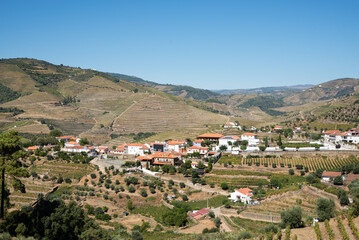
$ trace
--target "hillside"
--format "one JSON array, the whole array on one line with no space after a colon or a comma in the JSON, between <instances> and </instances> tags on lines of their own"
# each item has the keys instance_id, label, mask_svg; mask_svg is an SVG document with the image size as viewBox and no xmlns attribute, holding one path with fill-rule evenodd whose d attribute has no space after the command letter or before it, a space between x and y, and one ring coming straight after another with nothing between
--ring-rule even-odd
<instances>
[{"instance_id":1,"label":"hillside","mask_svg":"<svg viewBox=\"0 0 359 240\"><path fill-rule=\"evenodd\" d=\"M39 133L47 133L50 128L59 128L66 134L75 134L92 139L96 144L111 140L111 136L115 136L145 132L159 132L178 129L189 128L204 129L201 131L206 131L206 125L211 124L220 126L229 119L224 116L200 109L196 102L167 94L151 87L125 81L101 72L65 66L54 65L50 63L33 59L2 59L0 63L0 87L5 90L0 96L2 108L9 111L0 113L0 130L6 130L14 128L22 132ZM17 112L16 116L9 110L14 107L25 112Z\"/></svg>"},{"instance_id":2,"label":"hillside","mask_svg":"<svg viewBox=\"0 0 359 240\"><path fill-rule=\"evenodd\" d=\"M351 78L345 78L341 79L333 80L301 91L301 92L290 95L285 97L284 101L291 105L297 105L314 102L315 101L321 101L328 100L350 95L351 94L359 91L359 79Z\"/></svg>"},{"instance_id":3,"label":"hillside","mask_svg":"<svg viewBox=\"0 0 359 240\"><path fill-rule=\"evenodd\" d=\"M205 101L211 99L215 99L220 95L212 91L203 89L196 88L189 86L177 85L165 84L161 84L150 81L144 80L140 78L116 73L108 73L108 74L117 78L123 80L155 88L159 90L175 96L178 96L191 99Z\"/></svg>"}]
</instances>

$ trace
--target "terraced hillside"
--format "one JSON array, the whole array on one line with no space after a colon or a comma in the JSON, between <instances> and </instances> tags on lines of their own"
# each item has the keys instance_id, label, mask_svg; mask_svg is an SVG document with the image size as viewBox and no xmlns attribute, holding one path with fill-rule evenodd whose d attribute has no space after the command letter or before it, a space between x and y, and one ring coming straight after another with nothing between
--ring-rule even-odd
<instances>
[{"instance_id":1,"label":"terraced hillside","mask_svg":"<svg viewBox=\"0 0 359 240\"><path fill-rule=\"evenodd\" d=\"M32 59L2 59L0 63L0 84L7 92L2 99L1 107L8 109L15 107L23 111L16 114L3 112L0 116L0 130L4 131L16 128L22 132L41 133L47 133L50 128L59 128L66 134L74 134L89 138L96 143L102 143L111 139L110 134L123 134L143 132L160 132L169 130L199 128L205 129L205 125L210 124L222 125L227 121L228 117L201 109L202 104L198 104L194 101L170 95L153 88L122 80L98 71L54 65L46 62ZM24 119L31 122L19 128L19 121L23 123Z\"/></svg>"}]
</instances>

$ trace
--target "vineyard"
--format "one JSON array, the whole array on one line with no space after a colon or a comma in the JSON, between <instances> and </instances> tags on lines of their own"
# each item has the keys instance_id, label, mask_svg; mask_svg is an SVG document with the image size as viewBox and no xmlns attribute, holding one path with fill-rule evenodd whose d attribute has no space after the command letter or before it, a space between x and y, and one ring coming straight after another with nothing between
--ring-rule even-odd
<instances>
[{"instance_id":1,"label":"vineyard","mask_svg":"<svg viewBox=\"0 0 359 240\"><path fill-rule=\"evenodd\" d=\"M226 183L231 187L236 188L252 186L256 186L267 185L269 184L269 181L265 179L251 178L241 178L216 176L206 176L205 179L207 183L211 184L222 185L220 184L224 182Z\"/></svg>"},{"instance_id":2,"label":"vineyard","mask_svg":"<svg viewBox=\"0 0 359 240\"><path fill-rule=\"evenodd\" d=\"M235 164L239 162L244 165L253 166L261 166L270 168L291 167L302 166L303 170L306 166L309 171L315 171L319 169L324 169L329 170L338 169L343 166L349 164L354 163L358 163L359 161L356 157L342 158L337 158L317 157L315 158L249 158L251 159L243 158L239 158L235 160L231 158L233 161L226 161L227 165L229 163Z\"/></svg>"}]
</instances>

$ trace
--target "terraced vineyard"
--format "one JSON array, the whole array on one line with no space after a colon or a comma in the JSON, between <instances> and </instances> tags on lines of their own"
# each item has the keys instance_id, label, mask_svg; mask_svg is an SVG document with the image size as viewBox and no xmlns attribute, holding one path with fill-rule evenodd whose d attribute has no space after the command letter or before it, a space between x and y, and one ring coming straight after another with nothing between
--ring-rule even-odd
<instances>
[{"instance_id":1,"label":"terraced vineyard","mask_svg":"<svg viewBox=\"0 0 359 240\"><path fill-rule=\"evenodd\" d=\"M79 179L85 175L86 175L93 171L93 167L89 165L85 164L81 164L62 162L63 163L46 161L42 164L37 165L33 165L30 169L30 172L34 171L35 172L39 175L46 175L50 178L54 176L57 177L62 176L63 178L78 179Z\"/></svg>"},{"instance_id":2,"label":"terraced vineyard","mask_svg":"<svg viewBox=\"0 0 359 240\"><path fill-rule=\"evenodd\" d=\"M303 165L303 167L308 167L309 170L314 171L318 169L327 169L325 170L337 169L343 166L351 163L355 163L359 162L358 158L326 158L324 157L320 158L265 158L247 159L243 159L243 164L252 163L253 166L257 165L255 163L259 162L262 167L266 162L270 168L274 162L278 168L282 162L287 167L289 163L293 168L297 165Z\"/></svg>"},{"instance_id":3,"label":"terraced vineyard","mask_svg":"<svg viewBox=\"0 0 359 240\"><path fill-rule=\"evenodd\" d=\"M205 178L206 182L210 184L213 183L219 186L224 182L228 184L231 187L235 187L233 188L239 187L237 188L244 187L255 186L264 185L268 185L269 183L269 181L265 179L249 178L241 178L229 177L217 176L219 177L213 176L206 176Z\"/></svg>"},{"instance_id":4,"label":"terraced vineyard","mask_svg":"<svg viewBox=\"0 0 359 240\"><path fill-rule=\"evenodd\" d=\"M272 163L276 164L276 168L280 168L281 164L285 167L291 164L291 167L295 167L297 165L302 165L304 169L306 166L311 171L315 171L318 169L325 169L327 170L338 169L342 166L352 163L359 163L359 159L353 156L346 158L342 158L334 157L336 158L325 157L291 158L284 158L286 157L278 158L250 158L250 159L234 156L223 156L217 163L238 164L264 167L266 163L268 168L272 168Z\"/></svg>"},{"instance_id":5,"label":"terraced vineyard","mask_svg":"<svg viewBox=\"0 0 359 240\"><path fill-rule=\"evenodd\" d=\"M300 206L303 211L303 219L306 219L307 216L316 216L316 209L315 211L316 204L316 200L320 197L324 197L315 191L306 187L304 187L296 192L289 192L282 195L276 196L271 197L271 199L264 201L259 205L249 206L246 210L242 211L245 213L260 214L270 215L280 217L280 213L284 210L293 206ZM337 202L336 196L333 195L333 200Z\"/></svg>"},{"instance_id":6,"label":"terraced vineyard","mask_svg":"<svg viewBox=\"0 0 359 240\"><path fill-rule=\"evenodd\" d=\"M38 179L28 178L24 178L20 180L25 184L26 188L26 193L16 192L13 191L13 189L10 189L11 192L10 199L11 204L14 204L14 208L18 209L22 206L26 205L31 204L36 200L39 194L44 194L44 195L48 192L52 190L55 185L55 183L51 181L42 181Z\"/></svg>"}]
</instances>

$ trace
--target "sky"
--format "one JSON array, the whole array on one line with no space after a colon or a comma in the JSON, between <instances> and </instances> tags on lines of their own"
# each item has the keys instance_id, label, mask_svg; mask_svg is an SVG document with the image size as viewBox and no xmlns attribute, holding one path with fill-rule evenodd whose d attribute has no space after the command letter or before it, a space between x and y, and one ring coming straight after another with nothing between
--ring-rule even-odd
<instances>
[{"instance_id":1,"label":"sky","mask_svg":"<svg viewBox=\"0 0 359 240\"><path fill-rule=\"evenodd\" d=\"M343 77L359 77L359 1L353 0L289 0L250 0L221 0L161 0L73 1L20 1L2 0L0 4L0 58L12 58L23 57L41 59L52 63L131 75L155 82L167 84L186 85L207 89L235 89L306 84L317 84Z\"/></svg>"}]
</instances>

